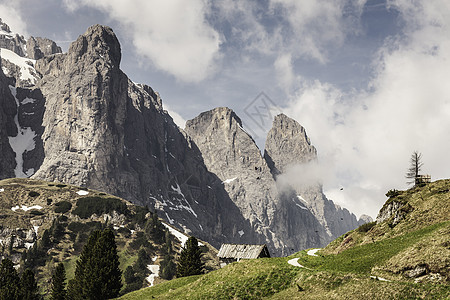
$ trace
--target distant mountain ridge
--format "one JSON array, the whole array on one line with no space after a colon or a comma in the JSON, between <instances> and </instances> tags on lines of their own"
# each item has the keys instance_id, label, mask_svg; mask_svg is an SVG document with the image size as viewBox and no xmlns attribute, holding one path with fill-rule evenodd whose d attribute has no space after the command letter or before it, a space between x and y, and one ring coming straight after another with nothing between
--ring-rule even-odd
<instances>
[{"instance_id":1,"label":"distant mountain ridge","mask_svg":"<svg viewBox=\"0 0 450 300\"><path fill-rule=\"evenodd\" d=\"M297 122L284 115L276 116L263 157L252 138L243 129L239 117L229 108L217 108L201 114L188 122L185 131L176 126L169 114L163 110L161 98L150 86L133 83L120 69L121 51L120 44L111 28L98 25L92 26L71 45L66 53L61 53L60 48L50 40L31 37L24 46L25 40L8 32L2 24L1 40L9 40L9 50L1 50L0 95L0 139L1 161L0 178L27 177L51 181L58 181L101 190L159 211L161 216L173 225L218 247L222 243L267 243L273 254L282 255L305 248L323 246L341 234L362 224L347 210L339 207L325 197L320 184L304 187L295 186L280 190L275 179L292 163L299 164L317 159L316 151L310 143L305 131Z\"/></svg>"}]
</instances>

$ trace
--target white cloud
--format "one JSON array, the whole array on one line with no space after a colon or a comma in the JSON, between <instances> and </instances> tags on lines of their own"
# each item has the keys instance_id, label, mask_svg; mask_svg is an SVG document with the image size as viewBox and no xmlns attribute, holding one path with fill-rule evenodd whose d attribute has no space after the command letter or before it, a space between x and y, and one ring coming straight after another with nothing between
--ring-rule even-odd
<instances>
[{"instance_id":1,"label":"white cloud","mask_svg":"<svg viewBox=\"0 0 450 300\"><path fill-rule=\"evenodd\" d=\"M66 8L73 11L84 5L96 8L107 13L112 19L126 26L138 53L152 62L155 67L168 73L183 81L192 82L199 82L214 72L215 63L220 57L219 49L221 41L217 32L206 23L205 16L208 9L207 2L200 0L195 0L187 2L180 0L161 1L157 0L136 0L132 1L108 0L91 1L87 0L65 0Z\"/></svg>"},{"instance_id":2,"label":"white cloud","mask_svg":"<svg viewBox=\"0 0 450 300\"><path fill-rule=\"evenodd\" d=\"M14 1L10 1L0 0L0 17L4 23L8 24L10 28L13 33L17 33L26 37L28 37L28 34L26 22L22 18L20 9L20 5L22 1L18 0Z\"/></svg>"},{"instance_id":3,"label":"white cloud","mask_svg":"<svg viewBox=\"0 0 450 300\"><path fill-rule=\"evenodd\" d=\"M182 129L184 129L186 122L186 120L178 113L172 110L171 110L170 106L165 103L163 103L163 106L164 108L169 114L172 118L176 125Z\"/></svg>"},{"instance_id":4,"label":"white cloud","mask_svg":"<svg viewBox=\"0 0 450 300\"><path fill-rule=\"evenodd\" d=\"M356 213L368 213L375 216L386 199L384 195L391 188L406 188L404 175L408 166L411 153L415 150L422 152L424 165L423 172L431 174L434 179L449 177L450 161L449 155L450 151L450 85L445 82L450 76L450 6L444 1L411 2L407 1L391 1L391 5L400 11L406 25L403 36L389 38L380 50L379 55L374 61L374 77L370 86L370 92L361 91L351 95L345 95L337 88L324 83L316 82L307 84L295 95L286 111L306 128L321 157L333 158L330 165L334 170L335 178L324 185L330 197ZM345 190L340 191L341 185Z\"/></svg>"}]
</instances>

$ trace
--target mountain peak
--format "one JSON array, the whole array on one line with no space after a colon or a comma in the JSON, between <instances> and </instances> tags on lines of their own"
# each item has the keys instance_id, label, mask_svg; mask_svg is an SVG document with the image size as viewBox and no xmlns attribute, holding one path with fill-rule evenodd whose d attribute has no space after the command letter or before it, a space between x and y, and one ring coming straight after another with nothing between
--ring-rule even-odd
<instances>
[{"instance_id":1,"label":"mountain peak","mask_svg":"<svg viewBox=\"0 0 450 300\"><path fill-rule=\"evenodd\" d=\"M273 174L276 175L284 172L289 165L304 163L316 159L317 155L315 147L311 145L310 139L308 137L304 128L298 122L284 114L279 114L274 118L273 125L267 136L265 147L264 155Z\"/></svg>"},{"instance_id":2,"label":"mountain peak","mask_svg":"<svg viewBox=\"0 0 450 300\"><path fill-rule=\"evenodd\" d=\"M69 55L76 57L78 59L86 55L91 60L100 58L107 61L110 60L115 67L119 67L121 59L121 46L114 32L110 27L97 24L89 27L87 31L83 35L79 36L77 40L71 44L68 51Z\"/></svg>"},{"instance_id":3,"label":"mountain peak","mask_svg":"<svg viewBox=\"0 0 450 300\"><path fill-rule=\"evenodd\" d=\"M202 113L195 118L186 122L186 128L191 127L196 128L197 132L204 132L200 128L211 126L209 125L214 124L214 127L220 127L225 126L231 128L233 123L237 123L242 128L242 123L241 119L237 116L233 110L227 107L218 107L211 110Z\"/></svg>"}]
</instances>

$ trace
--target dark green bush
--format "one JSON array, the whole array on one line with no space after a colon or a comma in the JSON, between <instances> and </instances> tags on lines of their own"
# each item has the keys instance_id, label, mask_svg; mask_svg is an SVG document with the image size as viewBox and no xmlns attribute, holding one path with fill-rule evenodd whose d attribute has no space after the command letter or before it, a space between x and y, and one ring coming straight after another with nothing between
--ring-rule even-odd
<instances>
[{"instance_id":1,"label":"dark green bush","mask_svg":"<svg viewBox=\"0 0 450 300\"><path fill-rule=\"evenodd\" d=\"M51 205L51 204L53 200L51 198L47 198L47 205Z\"/></svg>"},{"instance_id":2,"label":"dark green bush","mask_svg":"<svg viewBox=\"0 0 450 300\"><path fill-rule=\"evenodd\" d=\"M123 227L121 227L116 231L119 233L123 235L128 236L132 233L131 232L128 228Z\"/></svg>"},{"instance_id":3,"label":"dark green bush","mask_svg":"<svg viewBox=\"0 0 450 300\"><path fill-rule=\"evenodd\" d=\"M69 211L72 207L72 204L70 202L66 201L62 201L55 203L55 207L56 206L54 210L57 213L65 213Z\"/></svg>"},{"instance_id":4,"label":"dark green bush","mask_svg":"<svg viewBox=\"0 0 450 300\"><path fill-rule=\"evenodd\" d=\"M367 232L373 227L376 225L376 221L371 222L367 223L366 223L362 225L357 228L357 231L362 233Z\"/></svg>"},{"instance_id":5,"label":"dark green bush","mask_svg":"<svg viewBox=\"0 0 450 300\"><path fill-rule=\"evenodd\" d=\"M56 184L56 187L61 188L68 186L65 184Z\"/></svg>"},{"instance_id":6,"label":"dark green bush","mask_svg":"<svg viewBox=\"0 0 450 300\"><path fill-rule=\"evenodd\" d=\"M35 191L30 191L29 194L30 197L36 197L40 195L41 194Z\"/></svg>"},{"instance_id":7,"label":"dark green bush","mask_svg":"<svg viewBox=\"0 0 450 300\"><path fill-rule=\"evenodd\" d=\"M89 197L79 198L77 202L77 207L74 209L73 213L79 216L84 219L88 218L94 214L100 215L104 213L110 213L115 210L117 213L122 214L128 215L129 212L126 204L119 199L115 198L105 198L95 196Z\"/></svg>"},{"instance_id":8,"label":"dark green bush","mask_svg":"<svg viewBox=\"0 0 450 300\"><path fill-rule=\"evenodd\" d=\"M389 190L386 194L386 196L390 198L395 197L401 194L401 192L395 189L393 189Z\"/></svg>"},{"instance_id":9,"label":"dark green bush","mask_svg":"<svg viewBox=\"0 0 450 300\"><path fill-rule=\"evenodd\" d=\"M137 250L141 248L141 246L146 248L150 248L150 244L148 241L148 240L143 232L137 232L136 237L129 245L129 247L133 250Z\"/></svg>"},{"instance_id":10,"label":"dark green bush","mask_svg":"<svg viewBox=\"0 0 450 300\"><path fill-rule=\"evenodd\" d=\"M89 230L90 226L88 224L79 222L73 222L69 223L67 228L71 231L74 232L85 232Z\"/></svg>"},{"instance_id":11,"label":"dark green bush","mask_svg":"<svg viewBox=\"0 0 450 300\"><path fill-rule=\"evenodd\" d=\"M29 211L29 214L38 216L40 215L44 215L44 213L39 210L37 210L33 209Z\"/></svg>"}]
</instances>

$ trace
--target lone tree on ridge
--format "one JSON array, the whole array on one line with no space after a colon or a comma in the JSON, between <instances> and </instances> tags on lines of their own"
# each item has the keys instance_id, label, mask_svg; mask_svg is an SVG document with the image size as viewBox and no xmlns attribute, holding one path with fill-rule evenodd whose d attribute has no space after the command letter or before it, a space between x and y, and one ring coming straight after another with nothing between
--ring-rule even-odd
<instances>
[{"instance_id":1,"label":"lone tree on ridge","mask_svg":"<svg viewBox=\"0 0 450 300\"><path fill-rule=\"evenodd\" d=\"M422 160L421 162L422 156L422 154L417 151L414 151L410 159L410 166L407 172L405 177L409 180L407 183L416 185L418 183L419 173L420 172L423 165Z\"/></svg>"}]
</instances>

